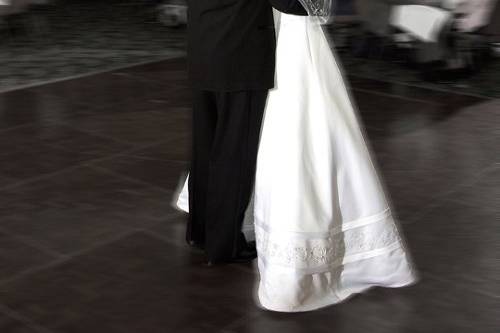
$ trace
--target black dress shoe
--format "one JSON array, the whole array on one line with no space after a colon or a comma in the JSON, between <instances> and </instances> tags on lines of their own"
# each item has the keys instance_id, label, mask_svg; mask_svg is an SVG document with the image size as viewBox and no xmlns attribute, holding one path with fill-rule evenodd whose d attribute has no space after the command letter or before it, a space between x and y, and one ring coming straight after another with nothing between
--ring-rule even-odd
<instances>
[{"instance_id":1,"label":"black dress shoe","mask_svg":"<svg viewBox=\"0 0 500 333\"><path fill-rule=\"evenodd\" d=\"M246 249L239 252L238 252L236 256L230 259L223 260L221 261L207 260L206 265L210 267L215 266L221 264L244 263L248 263L252 262L256 257L257 259L257 254L256 250L252 249Z\"/></svg>"},{"instance_id":2,"label":"black dress shoe","mask_svg":"<svg viewBox=\"0 0 500 333\"><path fill-rule=\"evenodd\" d=\"M192 241L188 241L189 246L190 246L197 249L204 250L204 245L191 240Z\"/></svg>"}]
</instances>

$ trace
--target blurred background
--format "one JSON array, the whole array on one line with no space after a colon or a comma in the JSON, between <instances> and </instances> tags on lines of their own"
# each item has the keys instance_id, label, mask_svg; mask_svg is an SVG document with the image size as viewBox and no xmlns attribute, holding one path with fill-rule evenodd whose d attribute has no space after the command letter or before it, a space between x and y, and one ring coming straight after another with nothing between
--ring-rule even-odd
<instances>
[{"instance_id":1,"label":"blurred background","mask_svg":"<svg viewBox=\"0 0 500 333\"><path fill-rule=\"evenodd\" d=\"M373 290L340 305L312 313L278 314L261 311L252 299L258 270L252 265L228 265L215 268L205 267L203 255L184 245L186 216L171 208L171 201L189 164L191 97L186 71L186 1L0 0L0 332L216 332L225 333L256 332L440 332L500 332L500 51L500 0L336 0L336 20L326 28L340 59L369 142L422 279L417 285L399 290Z\"/></svg>"},{"instance_id":2,"label":"blurred background","mask_svg":"<svg viewBox=\"0 0 500 333\"><path fill-rule=\"evenodd\" d=\"M498 97L499 78L493 73L499 70L500 36L500 10L497 0L341 0L336 2L337 17L330 30L347 72L379 79L382 74L386 79L444 89L458 90ZM186 2L182 0L105 1L51 0L4 0L0 8L1 59L2 63L0 89L102 70L177 56L185 51Z\"/></svg>"}]
</instances>

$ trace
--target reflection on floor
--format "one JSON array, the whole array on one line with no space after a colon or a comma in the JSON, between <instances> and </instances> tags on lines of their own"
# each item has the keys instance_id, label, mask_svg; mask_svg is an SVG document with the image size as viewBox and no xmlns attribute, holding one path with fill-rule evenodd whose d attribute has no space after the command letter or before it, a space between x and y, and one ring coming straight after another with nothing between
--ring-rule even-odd
<instances>
[{"instance_id":1,"label":"reflection on floor","mask_svg":"<svg viewBox=\"0 0 500 333\"><path fill-rule=\"evenodd\" d=\"M180 175L187 168L190 132L190 98L187 86L184 60L177 59L0 94L0 332L239 332L454 332L497 332L500 327L499 203L500 186L499 115L500 101L484 99L352 77L350 81L372 147L422 278L420 284L400 290L375 289L338 306L306 314L279 314L262 311L255 305L253 294L257 273L252 265L205 266L203 254L187 247L183 241L185 217L171 208L170 203Z\"/></svg>"}]
</instances>

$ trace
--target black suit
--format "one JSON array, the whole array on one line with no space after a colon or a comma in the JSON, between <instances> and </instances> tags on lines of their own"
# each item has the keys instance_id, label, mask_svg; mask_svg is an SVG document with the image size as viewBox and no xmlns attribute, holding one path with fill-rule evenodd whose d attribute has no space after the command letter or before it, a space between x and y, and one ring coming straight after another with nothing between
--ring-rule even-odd
<instances>
[{"instance_id":1,"label":"black suit","mask_svg":"<svg viewBox=\"0 0 500 333\"><path fill-rule=\"evenodd\" d=\"M188 46L189 70L193 87L200 90L227 91L266 89L273 87L274 83L275 41L274 24L271 4L277 9L285 13L300 14L306 13L297 0L189 0Z\"/></svg>"},{"instance_id":2,"label":"black suit","mask_svg":"<svg viewBox=\"0 0 500 333\"><path fill-rule=\"evenodd\" d=\"M204 247L210 261L229 261L247 245L240 230L244 214L252 192L261 123L267 97L267 92L274 84L275 48L275 32L271 5L283 12L305 15L305 11L296 0L189 0L188 42L188 60L190 76L194 92L193 125L193 152L189 184L190 200L190 218L186 239Z\"/></svg>"}]
</instances>

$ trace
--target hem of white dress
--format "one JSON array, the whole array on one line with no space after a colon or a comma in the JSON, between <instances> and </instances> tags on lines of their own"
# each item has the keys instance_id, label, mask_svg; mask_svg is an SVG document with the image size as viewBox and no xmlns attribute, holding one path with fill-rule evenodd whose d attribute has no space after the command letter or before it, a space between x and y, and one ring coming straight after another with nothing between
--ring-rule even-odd
<instances>
[{"instance_id":1,"label":"hem of white dress","mask_svg":"<svg viewBox=\"0 0 500 333\"><path fill-rule=\"evenodd\" d=\"M392 289L408 287L415 285L418 281L418 277L412 274L412 277L402 282L387 285L385 284L378 284L368 285L362 288L357 289L348 291L344 291L340 293L336 293L337 297L336 299L329 299L311 306L304 306L297 309L289 308L285 307L273 306L264 302L260 298L259 301L260 305L266 310L275 312L294 313L307 312L316 310L340 304L357 295L366 292L371 289L376 287L383 288L388 288Z\"/></svg>"},{"instance_id":2,"label":"hem of white dress","mask_svg":"<svg viewBox=\"0 0 500 333\"><path fill-rule=\"evenodd\" d=\"M357 273L353 273L352 267L364 267L363 261L367 259L367 264L378 257L381 257L387 264L383 274L378 273L363 282L351 287L344 288L336 283L334 284L338 287L330 288L330 295L314 301L308 301L299 305L287 306L285 301L277 302L271 297L261 290L263 281L261 280L259 284L259 293L258 301L263 308L270 311L283 312L304 312L316 310L341 303L354 296L375 287L384 288L401 288L411 286L415 284L419 281L419 274L414 270L403 245L391 251L387 251L371 258L363 259L351 262L342 269L342 275L346 279L350 279L349 275L356 274L352 277L360 277ZM261 271L261 279L269 274L273 275L272 268L266 268L261 258L259 258L259 268ZM306 275L335 273L336 266L329 270L315 273L305 274ZM383 259L384 257L394 252L396 255L391 259ZM371 277L370 269L361 276ZM400 269L396 273L396 266ZM293 274L293 272L283 274ZM319 288L323 290L325 286ZM277 269L281 271L282 267Z\"/></svg>"}]
</instances>

